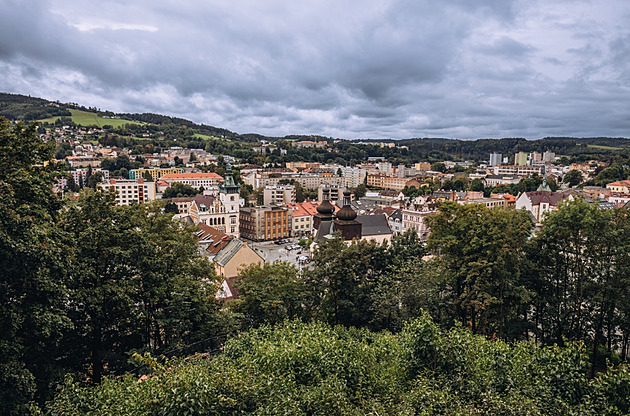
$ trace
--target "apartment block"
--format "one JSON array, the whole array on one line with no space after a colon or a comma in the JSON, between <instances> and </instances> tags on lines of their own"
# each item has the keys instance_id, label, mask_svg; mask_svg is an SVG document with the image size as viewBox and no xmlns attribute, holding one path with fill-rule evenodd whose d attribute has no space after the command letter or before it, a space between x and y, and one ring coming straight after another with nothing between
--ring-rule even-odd
<instances>
[{"instance_id":1,"label":"apartment block","mask_svg":"<svg viewBox=\"0 0 630 416\"><path fill-rule=\"evenodd\" d=\"M106 190L113 190L116 195L116 201L117 205L130 205L134 203L143 203L155 200L156 194L155 182L147 182L142 179L134 180L122 179L110 179L109 181L99 184L100 187Z\"/></svg>"},{"instance_id":2,"label":"apartment block","mask_svg":"<svg viewBox=\"0 0 630 416\"><path fill-rule=\"evenodd\" d=\"M292 204L296 202L296 191L295 186L291 185L266 185L263 191L263 201L264 205L281 205Z\"/></svg>"},{"instance_id":3,"label":"apartment block","mask_svg":"<svg viewBox=\"0 0 630 416\"><path fill-rule=\"evenodd\" d=\"M265 241L292 237L292 209L285 206L268 206L264 205L262 206L241 208L239 221L240 225L240 237L255 241Z\"/></svg>"}]
</instances>

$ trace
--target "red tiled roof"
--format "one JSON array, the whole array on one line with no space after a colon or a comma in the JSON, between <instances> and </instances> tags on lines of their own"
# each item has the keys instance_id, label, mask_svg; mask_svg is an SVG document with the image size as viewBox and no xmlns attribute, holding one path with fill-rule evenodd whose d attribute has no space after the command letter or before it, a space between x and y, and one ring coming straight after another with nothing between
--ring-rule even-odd
<instances>
[{"instance_id":1,"label":"red tiled roof","mask_svg":"<svg viewBox=\"0 0 630 416\"><path fill-rule=\"evenodd\" d=\"M231 241L232 237L222 232L217 229L201 223L198 224L199 232L197 233L199 241L204 240L211 240L211 241L207 249L208 252L212 254L216 254Z\"/></svg>"}]
</instances>

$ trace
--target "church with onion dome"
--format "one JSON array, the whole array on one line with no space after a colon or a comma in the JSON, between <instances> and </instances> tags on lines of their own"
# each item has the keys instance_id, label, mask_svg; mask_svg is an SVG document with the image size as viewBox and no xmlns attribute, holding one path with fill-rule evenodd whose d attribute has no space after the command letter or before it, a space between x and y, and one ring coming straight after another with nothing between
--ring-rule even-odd
<instances>
[{"instance_id":1,"label":"church with onion dome","mask_svg":"<svg viewBox=\"0 0 630 416\"><path fill-rule=\"evenodd\" d=\"M325 199L317 208L317 213L313 218L313 226L315 230L315 242L322 241L327 238L332 238L335 232L340 232L343 239L348 242L355 240L374 240L380 243L391 240L393 233L385 215L381 214L375 215L358 215L356 211L351 207L351 192L346 190L344 193L343 204L342 208L335 214L335 208L329 200Z\"/></svg>"}]
</instances>

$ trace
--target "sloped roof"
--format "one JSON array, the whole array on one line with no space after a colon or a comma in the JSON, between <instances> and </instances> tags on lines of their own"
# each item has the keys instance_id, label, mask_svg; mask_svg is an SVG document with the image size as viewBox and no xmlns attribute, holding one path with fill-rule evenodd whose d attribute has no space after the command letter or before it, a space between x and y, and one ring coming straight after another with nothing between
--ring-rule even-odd
<instances>
[{"instance_id":1,"label":"sloped roof","mask_svg":"<svg viewBox=\"0 0 630 416\"><path fill-rule=\"evenodd\" d=\"M206 250L210 253L216 255L220 250L226 246L233 237L229 236L226 234L215 228L202 223L198 224L199 230L196 234L200 243L208 243L209 245Z\"/></svg>"},{"instance_id":2,"label":"sloped roof","mask_svg":"<svg viewBox=\"0 0 630 416\"><path fill-rule=\"evenodd\" d=\"M233 257L240 249L243 245L243 241L236 239L232 239L229 243L218 252L214 259L215 262L221 266L225 266Z\"/></svg>"},{"instance_id":3,"label":"sloped roof","mask_svg":"<svg viewBox=\"0 0 630 416\"><path fill-rule=\"evenodd\" d=\"M387 217L393 220L399 219L397 220L402 221L402 210L398 209L396 209Z\"/></svg>"},{"instance_id":4,"label":"sloped roof","mask_svg":"<svg viewBox=\"0 0 630 416\"><path fill-rule=\"evenodd\" d=\"M619 180L621 181L617 181L610 183L608 183L607 186L609 185L614 186L626 186L630 187L630 180Z\"/></svg>"},{"instance_id":5,"label":"sloped roof","mask_svg":"<svg viewBox=\"0 0 630 416\"><path fill-rule=\"evenodd\" d=\"M557 206L559 202L568 199L569 195L564 194L559 192L541 191L536 191L532 192L525 192L526 196L531 200L532 205L538 205L543 202L548 203L552 206Z\"/></svg>"},{"instance_id":6,"label":"sloped roof","mask_svg":"<svg viewBox=\"0 0 630 416\"><path fill-rule=\"evenodd\" d=\"M361 237L366 237L392 234L392 231L387 220L387 218L383 213L378 215L358 215L356 221L362 224ZM327 235L333 234L335 230L334 221L322 221L319 226L315 238L316 241L323 241Z\"/></svg>"},{"instance_id":7,"label":"sloped roof","mask_svg":"<svg viewBox=\"0 0 630 416\"><path fill-rule=\"evenodd\" d=\"M393 234L386 217L383 213L379 215L359 215L356 220L362 224L362 229L361 233L363 237L370 236L382 235Z\"/></svg>"},{"instance_id":8,"label":"sloped roof","mask_svg":"<svg viewBox=\"0 0 630 416\"><path fill-rule=\"evenodd\" d=\"M171 198L171 201L175 203L188 202L196 201L197 206L203 205L208 206L213 205L216 198L212 195L195 195L197 196L185 197L179 197Z\"/></svg>"}]
</instances>

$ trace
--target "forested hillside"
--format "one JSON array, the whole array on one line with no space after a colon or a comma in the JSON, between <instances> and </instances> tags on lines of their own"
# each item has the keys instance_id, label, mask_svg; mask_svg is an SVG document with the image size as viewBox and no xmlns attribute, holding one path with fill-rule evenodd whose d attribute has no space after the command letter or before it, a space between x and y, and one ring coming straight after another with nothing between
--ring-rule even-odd
<instances>
[{"instance_id":1,"label":"forested hillside","mask_svg":"<svg viewBox=\"0 0 630 416\"><path fill-rule=\"evenodd\" d=\"M43 99L14 94L0 93L0 116L4 116L10 120L34 121L50 117L65 116L70 116L71 114L64 105L58 103L54 103Z\"/></svg>"},{"instance_id":2,"label":"forested hillside","mask_svg":"<svg viewBox=\"0 0 630 416\"><path fill-rule=\"evenodd\" d=\"M588 138L548 137L536 140L528 140L524 138L491 138L479 140L463 140L439 138L410 139L394 141L397 147L384 147L344 140L333 144L333 137L289 135L284 137L267 137L254 132L241 134L223 128L199 124L180 118L149 113L138 113L119 114L95 108L88 108L76 103L61 104L14 94L0 94L0 114L12 120L35 121L64 116L63 123L84 124L87 118L71 117L70 109L85 111L114 121L108 130L110 140L117 145L147 145L147 138L137 139L144 133L148 133L154 147L169 145L187 146L195 148L205 147L209 139L226 139L246 143L258 143L262 140L273 142L283 149L291 149L290 142L302 140L327 141L333 150L308 148L294 149L284 156L272 152L264 163L282 163L293 161L305 161L348 164L362 163L369 157L383 157L395 164L401 163L409 165L419 161L467 160L478 161L487 160L490 153L497 152L507 156L517 152L550 151L565 157L564 162L596 160L611 162L626 161L630 156L630 138ZM252 164L254 154L247 151L238 153L237 157L249 157ZM368 140L363 143L380 143L380 140ZM235 146L245 151L248 146ZM125 142L116 143L116 136ZM126 119L137 123L124 123Z\"/></svg>"}]
</instances>

